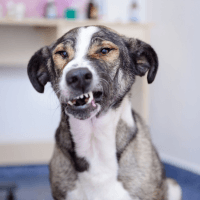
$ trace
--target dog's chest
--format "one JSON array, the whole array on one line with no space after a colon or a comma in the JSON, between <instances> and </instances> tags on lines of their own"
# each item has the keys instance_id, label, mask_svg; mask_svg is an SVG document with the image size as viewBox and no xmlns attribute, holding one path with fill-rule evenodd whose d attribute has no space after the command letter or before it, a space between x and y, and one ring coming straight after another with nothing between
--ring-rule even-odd
<instances>
[{"instance_id":1,"label":"dog's chest","mask_svg":"<svg viewBox=\"0 0 200 200\"><path fill-rule=\"evenodd\" d=\"M129 199L128 193L123 187L121 183L117 181L118 165L116 155L116 128L118 123L121 116L121 109L116 110L111 110L105 115L101 117L83 121L77 120L73 118L70 119L70 126L73 139L75 143L75 148L77 156L85 158L89 164L89 169L86 171L78 174L79 178L77 184L77 189L73 191L68 194L68 199L92 200L96 199L97 200L103 199L107 200L116 199ZM83 198L84 194L86 196Z\"/></svg>"},{"instance_id":2,"label":"dog's chest","mask_svg":"<svg viewBox=\"0 0 200 200\"><path fill-rule=\"evenodd\" d=\"M74 119L70 119L70 128L71 132L75 145L75 150L78 157L85 158L89 164L89 168L87 172L81 173L81 177L83 173L85 177L86 174L92 178L100 176L101 180L105 174L110 174L108 175L116 176L118 167L116 156L116 129L118 121L120 116L118 112L114 111L111 111L105 115L99 118L95 118L83 121Z\"/></svg>"}]
</instances>

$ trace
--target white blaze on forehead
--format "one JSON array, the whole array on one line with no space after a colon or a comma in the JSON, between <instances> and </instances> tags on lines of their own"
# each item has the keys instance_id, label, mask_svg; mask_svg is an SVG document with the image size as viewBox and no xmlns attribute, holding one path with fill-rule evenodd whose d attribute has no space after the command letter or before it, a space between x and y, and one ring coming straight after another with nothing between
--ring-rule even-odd
<instances>
[{"instance_id":1,"label":"white blaze on forehead","mask_svg":"<svg viewBox=\"0 0 200 200\"><path fill-rule=\"evenodd\" d=\"M76 48L75 59L80 59L84 57L87 53L89 48L90 42L91 44L91 39L94 33L96 33L99 29L97 27L91 26L89 27L84 27L80 28L78 32L77 39Z\"/></svg>"},{"instance_id":2,"label":"white blaze on forehead","mask_svg":"<svg viewBox=\"0 0 200 200\"><path fill-rule=\"evenodd\" d=\"M76 40L77 38L75 49L75 57L68 63L67 64L64 69L63 72L60 83L60 88L64 97L69 97L69 93L67 92L69 89L66 83L66 74L71 70L75 68L87 67L92 73L93 75L93 85L96 85L98 82L98 76L97 76L95 71L90 65L87 59L85 59L86 54L87 56L88 51L91 41L93 34L99 31L99 28L98 28L94 26L89 26L91 27L83 27L79 28Z\"/></svg>"}]
</instances>

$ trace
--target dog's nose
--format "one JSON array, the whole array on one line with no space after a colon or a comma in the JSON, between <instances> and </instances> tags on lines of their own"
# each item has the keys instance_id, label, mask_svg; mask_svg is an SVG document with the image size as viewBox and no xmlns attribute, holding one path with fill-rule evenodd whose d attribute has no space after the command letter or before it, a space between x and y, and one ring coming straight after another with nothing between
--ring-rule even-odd
<instances>
[{"instance_id":1,"label":"dog's nose","mask_svg":"<svg viewBox=\"0 0 200 200\"><path fill-rule=\"evenodd\" d=\"M66 81L69 87L70 87L76 90L80 90L84 92L91 84L92 80L92 74L88 68L75 68L77 69L73 69L68 72L66 76Z\"/></svg>"}]
</instances>

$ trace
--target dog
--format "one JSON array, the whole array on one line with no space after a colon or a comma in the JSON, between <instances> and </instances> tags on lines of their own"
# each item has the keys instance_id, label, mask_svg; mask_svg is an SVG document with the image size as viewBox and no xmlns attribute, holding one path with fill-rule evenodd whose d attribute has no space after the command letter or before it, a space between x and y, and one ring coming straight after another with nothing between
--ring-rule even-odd
<instances>
[{"instance_id":1,"label":"dog","mask_svg":"<svg viewBox=\"0 0 200 200\"><path fill-rule=\"evenodd\" d=\"M55 200L181 200L181 188L174 180L166 178L164 169L159 157L152 143L147 127L139 115L132 109L131 102L131 88L134 83L136 76L144 76L147 72L147 80L149 84L154 81L158 68L158 60L157 55L153 48L148 44L138 39L132 38L128 38L104 26L86 26L73 29L68 32L51 45L43 47L34 54L30 60L28 66L28 76L33 86L38 92L43 93L45 84L49 81L58 98L61 105L61 120L55 135L56 142L54 152L49 166L52 195Z\"/></svg>"}]
</instances>

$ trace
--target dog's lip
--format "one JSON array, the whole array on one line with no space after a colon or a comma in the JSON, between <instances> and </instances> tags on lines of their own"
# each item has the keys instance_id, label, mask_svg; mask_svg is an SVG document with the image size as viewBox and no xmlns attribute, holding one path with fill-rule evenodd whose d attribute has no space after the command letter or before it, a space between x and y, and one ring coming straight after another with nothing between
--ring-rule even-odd
<instances>
[{"instance_id":1,"label":"dog's lip","mask_svg":"<svg viewBox=\"0 0 200 200\"><path fill-rule=\"evenodd\" d=\"M79 100L80 105L79 106L69 105L65 100L65 104L63 101L65 108L65 112L67 115L71 115L78 119L85 120L83 119L88 119L88 118L97 114L97 112L99 112L101 108L101 102L103 98L103 92L95 90L97 91L91 93L93 93L93 97L91 101L92 102L83 105L82 106L80 101ZM83 101L82 99L81 101Z\"/></svg>"},{"instance_id":2,"label":"dog's lip","mask_svg":"<svg viewBox=\"0 0 200 200\"><path fill-rule=\"evenodd\" d=\"M96 107L97 107L95 103L90 102L92 103L81 105L83 106L72 106L68 104L67 105L68 108L71 109L78 111L84 110L83 111L88 108L91 107L95 108ZM95 106L93 105L95 104Z\"/></svg>"},{"instance_id":3,"label":"dog's lip","mask_svg":"<svg viewBox=\"0 0 200 200\"><path fill-rule=\"evenodd\" d=\"M69 107L78 108L83 108L87 107L87 105L91 104L95 107L96 107L96 103L100 103L101 100L103 96L103 92L99 90L95 90L97 91L90 91L90 92L75 96L76 97L70 97L66 102L65 100L65 105L66 103ZM82 105L77 105L77 101L78 103L79 104L86 103Z\"/></svg>"}]
</instances>

